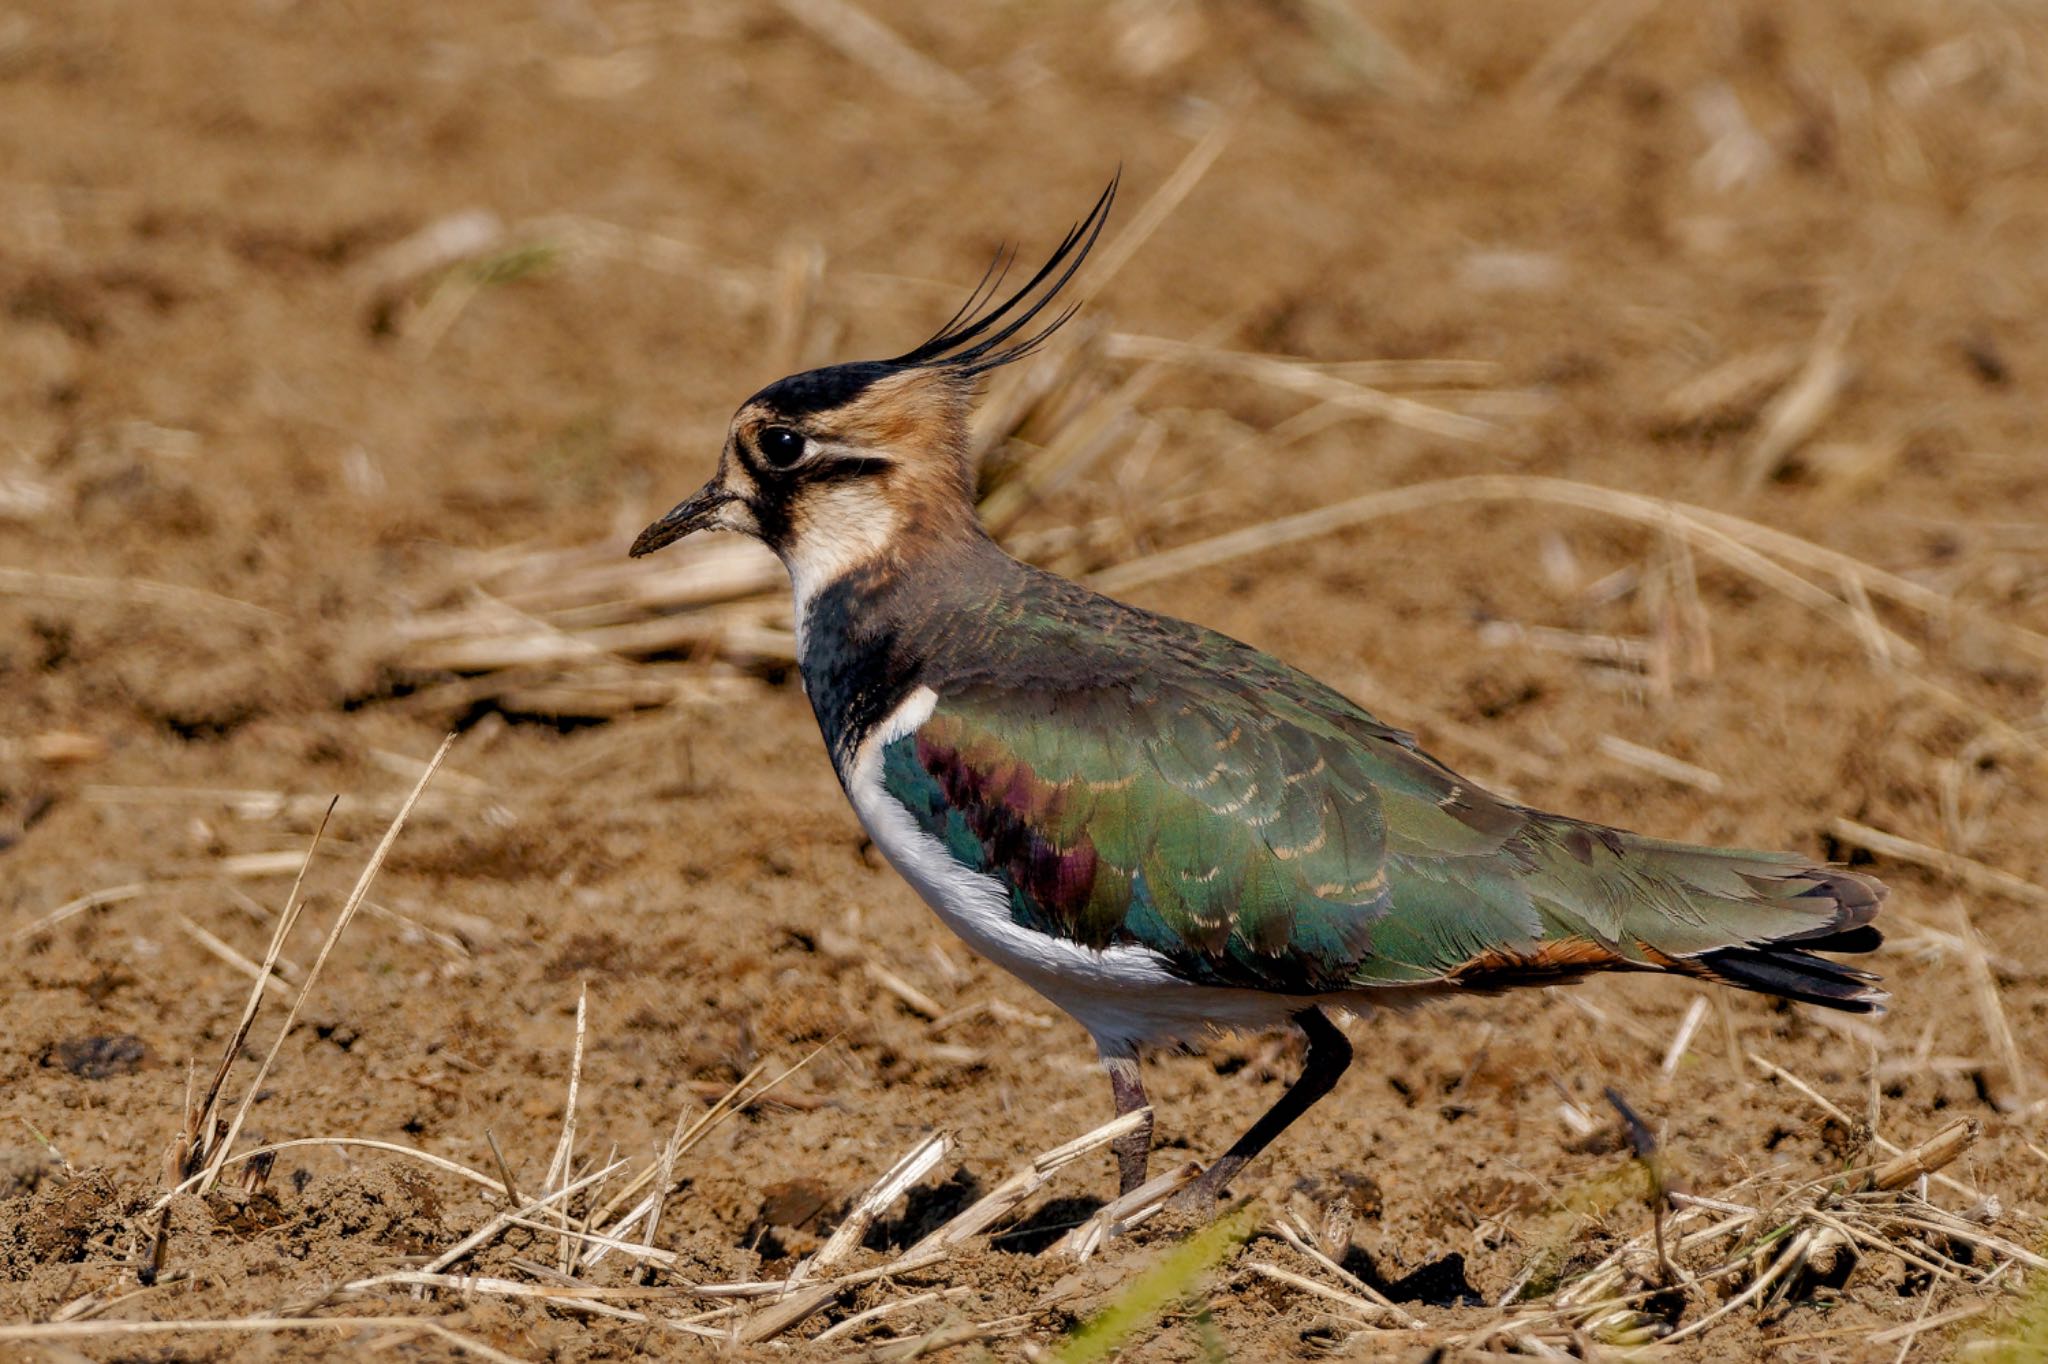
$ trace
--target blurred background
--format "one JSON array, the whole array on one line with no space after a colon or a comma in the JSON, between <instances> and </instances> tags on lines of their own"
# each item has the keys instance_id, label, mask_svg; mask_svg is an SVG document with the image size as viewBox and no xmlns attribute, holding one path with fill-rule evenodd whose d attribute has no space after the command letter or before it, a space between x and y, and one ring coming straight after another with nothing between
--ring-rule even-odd
<instances>
[{"instance_id":1,"label":"blurred background","mask_svg":"<svg viewBox=\"0 0 2048 1364\"><path fill-rule=\"evenodd\" d=\"M102 1270L131 1253L94 1230L157 1188L187 1066L213 1062L327 798L346 796L307 880L319 932L443 731L464 731L251 1112L269 1139L342 1129L486 1162L489 1128L536 1171L552 1142L579 981L590 993L585 1128L636 1153L761 1060L828 1046L773 1107L721 1129L663 1236L705 1274L772 1275L916 1131L959 1129L963 1169L991 1176L1106 1116L1084 1036L954 942L861 844L791 672L789 612L774 562L724 541L628 566L630 534L707 477L736 403L793 368L904 351L950 314L1004 243L1042 255L1121 166L1123 194L1062 345L996 379L976 426L988 518L1016 552L1265 647L1325 678L1474 777L1527 801L1647 831L1866 861L1897 888L1885 972L1899 1003L1882 1029L1718 996L1681 1065L1660 1062L1699 991L1669 982L1611 981L1365 1024L1359 1072L1267 1161L1262 1189L1355 1200L1362 1261L1385 1283L1454 1255L1489 1302L1523 1269L1512 1226L1607 1160L1577 1128L1607 1082L1628 1085L1704 1186L1755 1161L1843 1159L1812 1107L1744 1058L1759 1049L1907 1141L1964 1112L1992 1125L1969 1176L2017 1215L2042 1193L2044 812L2048 495L2039 377L2048 363L2048 35L2034 6L1978 0L1853 5L1534 0L1476 11L1417 0L490 3L68 2L0 7L0 1072L20 1117L2 1208ZM297 1238L356 1268L462 1229L456 1206L382 1185L370 1235L333 1249L319 1219L381 1174L315 1151L281 1193ZM1199 1148L1267 1103L1293 1062L1243 1038L1160 1067L1161 1133ZM1311 1310L1290 1297L1218 1309L1234 1347L1300 1339ZM1023 1314L1059 1272L992 1258L985 1302ZM203 1290L207 1312L254 1311L299 1285L279 1268ZM39 1317L77 1289L24 1265L0 1295ZM269 1264L237 1231L181 1253ZM520 1328L557 1343L602 1328L539 1313ZM104 1181L82 1204L51 1153ZM1872 1298L1872 1322L1922 1307Z\"/></svg>"}]
</instances>

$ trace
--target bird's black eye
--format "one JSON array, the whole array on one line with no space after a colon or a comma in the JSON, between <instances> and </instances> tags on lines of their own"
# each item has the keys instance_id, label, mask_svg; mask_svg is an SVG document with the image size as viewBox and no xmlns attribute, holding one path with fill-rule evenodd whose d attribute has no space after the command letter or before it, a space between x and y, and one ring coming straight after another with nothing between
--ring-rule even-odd
<instances>
[{"instance_id":1,"label":"bird's black eye","mask_svg":"<svg viewBox=\"0 0 2048 1364\"><path fill-rule=\"evenodd\" d=\"M764 461L774 468L790 468L804 456L807 442L803 435L789 428L781 426L770 426L763 429L757 437L757 447Z\"/></svg>"}]
</instances>

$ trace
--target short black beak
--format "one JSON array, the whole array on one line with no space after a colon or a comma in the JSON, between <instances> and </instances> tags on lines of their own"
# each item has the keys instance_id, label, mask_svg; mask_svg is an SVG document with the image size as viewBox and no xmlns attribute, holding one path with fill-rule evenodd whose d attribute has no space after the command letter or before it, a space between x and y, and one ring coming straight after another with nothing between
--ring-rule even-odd
<instances>
[{"instance_id":1,"label":"short black beak","mask_svg":"<svg viewBox=\"0 0 2048 1364\"><path fill-rule=\"evenodd\" d=\"M631 557L637 558L653 552L696 531L712 525L719 510L728 503L737 500L737 495L714 484L708 485L644 529L632 544L629 553Z\"/></svg>"}]
</instances>

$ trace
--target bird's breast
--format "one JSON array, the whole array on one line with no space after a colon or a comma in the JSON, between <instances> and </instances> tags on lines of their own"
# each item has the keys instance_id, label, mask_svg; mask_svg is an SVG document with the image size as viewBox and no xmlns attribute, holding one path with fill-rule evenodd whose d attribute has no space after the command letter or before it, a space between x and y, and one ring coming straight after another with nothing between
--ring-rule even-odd
<instances>
[{"instance_id":1,"label":"bird's breast","mask_svg":"<svg viewBox=\"0 0 2048 1364\"><path fill-rule=\"evenodd\" d=\"M865 736L842 775L849 799L868 834L896 870L959 936L975 949L1041 989L1047 979L1081 989L1118 989L1177 986L1183 983L1166 968L1164 957L1143 947L1121 945L1099 950L1021 925L1013 918L1011 888L1002 878L968 866L953 856L942 841L918 826L908 809L883 786L883 752L890 744L909 737L930 718L938 699L931 687L919 686Z\"/></svg>"}]
</instances>

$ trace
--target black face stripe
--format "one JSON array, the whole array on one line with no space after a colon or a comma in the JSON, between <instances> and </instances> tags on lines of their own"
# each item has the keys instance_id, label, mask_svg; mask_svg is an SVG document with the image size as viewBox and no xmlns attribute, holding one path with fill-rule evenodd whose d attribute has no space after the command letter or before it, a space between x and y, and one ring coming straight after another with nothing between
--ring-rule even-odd
<instances>
[{"instance_id":1,"label":"black face stripe","mask_svg":"<svg viewBox=\"0 0 2048 1364\"><path fill-rule=\"evenodd\" d=\"M812 465L793 471L802 482L821 484L848 481L877 476L887 471L893 465L891 460L872 457L851 456L835 458L828 457Z\"/></svg>"},{"instance_id":2,"label":"black face stripe","mask_svg":"<svg viewBox=\"0 0 2048 1364\"><path fill-rule=\"evenodd\" d=\"M788 545L792 526L789 502L790 490L786 473L769 468L760 460L747 439L741 438L733 442L732 453L751 486L738 499L751 515L755 524L755 533L765 545L779 553Z\"/></svg>"},{"instance_id":3,"label":"black face stripe","mask_svg":"<svg viewBox=\"0 0 2048 1364\"><path fill-rule=\"evenodd\" d=\"M779 554L786 549L793 529L788 513L788 498L779 498L773 494L757 494L745 501L750 512L754 512L754 524L759 527L763 545Z\"/></svg>"}]
</instances>

